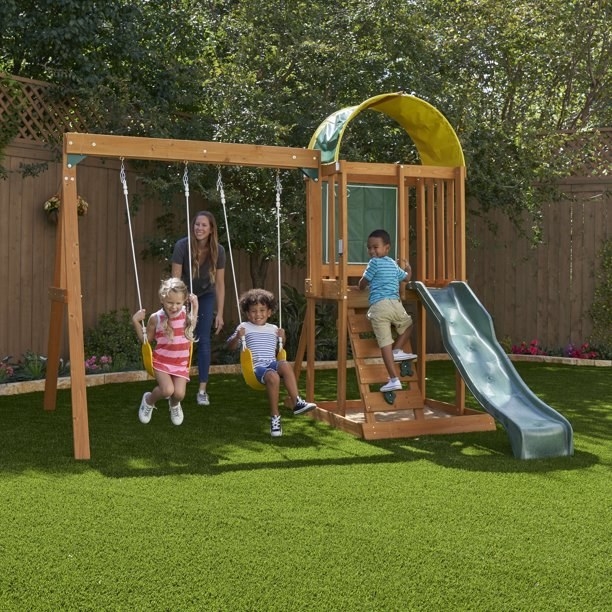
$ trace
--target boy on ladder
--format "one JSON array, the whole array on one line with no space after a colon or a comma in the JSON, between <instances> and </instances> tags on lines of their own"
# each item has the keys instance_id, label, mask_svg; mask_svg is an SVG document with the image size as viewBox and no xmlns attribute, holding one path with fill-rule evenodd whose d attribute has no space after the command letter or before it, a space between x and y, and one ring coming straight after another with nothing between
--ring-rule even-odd
<instances>
[{"instance_id":1,"label":"boy on ladder","mask_svg":"<svg viewBox=\"0 0 612 612\"><path fill-rule=\"evenodd\" d=\"M403 385L396 374L394 363L417 358L416 354L404 352L404 346L409 343L412 326L412 318L406 311L400 299L399 290L400 283L409 281L411 277L411 268L407 260L405 269L400 268L396 262L388 256L391 244L389 233L383 229L377 229L370 233L367 243L367 248L370 259L358 285L361 291L370 286L368 318L370 321L389 376L389 381L380 388L381 392L401 390ZM392 333L392 326L396 329L398 335L394 343Z\"/></svg>"}]
</instances>

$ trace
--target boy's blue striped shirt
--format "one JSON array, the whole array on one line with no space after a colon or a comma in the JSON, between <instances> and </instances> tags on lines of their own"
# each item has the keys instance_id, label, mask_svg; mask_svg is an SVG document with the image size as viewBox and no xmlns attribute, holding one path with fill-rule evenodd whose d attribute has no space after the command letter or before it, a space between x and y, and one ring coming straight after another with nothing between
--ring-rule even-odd
<instances>
[{"instance_id":1,"label":"boy's blue striped shirt","mask_svg":"<svg viewBox=\"0 0 612 612\"><path fill-rule=\"evenodd\" d=\"M369 303L371 305L383 299L399 299L399 284L407 277L407 272L401 269L392 258L386 256L384 257L374 257L369 260L364 275L370 286L369 297Z\"/></svg>"}]
</instances>

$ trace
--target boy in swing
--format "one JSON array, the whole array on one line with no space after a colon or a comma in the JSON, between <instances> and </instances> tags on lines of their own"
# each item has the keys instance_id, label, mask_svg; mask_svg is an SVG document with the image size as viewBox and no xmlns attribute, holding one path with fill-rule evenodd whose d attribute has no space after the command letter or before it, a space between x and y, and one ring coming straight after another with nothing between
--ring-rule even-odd
<instances>
[{"instance_id":1,"label":"boy in swing","mask_svg":"<svg viewBox=\"0 0 612 612\"><path fill-rule=\"evenodd\" d=\"M281 378L292 402L294 415L303 414L316 408L316 404L306 401L299 396L297 382L291 365L285 360L277 360L277 352L279 341L285 342L285 330L267 321L277 309L277 301L272 293L263 289L251 289L243 294L239 301L240 311L247 320L239 325L227 341L229 348L233 350L239 348L243 337L253 357L253 368L256 379L266 388L270 409L271 421L270 432L272 437L282 436L281 418L278 405Z\"/></svg>"}]
</instances>

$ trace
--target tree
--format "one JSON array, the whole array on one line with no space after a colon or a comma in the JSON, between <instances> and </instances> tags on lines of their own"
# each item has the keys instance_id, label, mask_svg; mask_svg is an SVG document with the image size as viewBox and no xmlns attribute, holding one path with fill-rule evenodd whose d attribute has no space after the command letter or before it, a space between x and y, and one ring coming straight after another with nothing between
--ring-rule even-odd
<instances>
[{"instance_id":1,"label":"tree","mask_svg":"<svg viewBox=\"0 0 612 612\"><path fill-rule=\"evenodd\" d=\"M555 181L573 171L592 151L587 134L612 123L610 4L603 0L418 0L403 2L387 0L292 0L188 0L151 2L147 0L6 0L0 30L0 70L57 83L58 95L75 97L95 117L99 131L123 134L305 147L320 122L333 112L384 92L405 91L428 101L446 116L460 138L466 156L468 202L473 212L499 207L518 220L524 210L536 216L543 199L553 198ZM274 190L270 171L225 170L230 205L233 246L247 250L253 259L253 284L259 284L273 253L258 246L275 244ZM377 162L418 161L411 140L397 125L378 113L366 113L351 124L343 140L343 157ZM300 253L304 242L303 183L298 172L283 175L283 227L284 259ZM161 221L166 245L175 233L173 194L177 183L176 168L156 165L147 179L158 193L167 194L168 213ZM215 169L193 168L193 183L218 208Z\"/></svg>"},{"instance_id":2,"label":"tree","mask_svg":"<svg viewBox=\"0 0 612 612\"><path fill-rule=\"evenodd\" d=\"M552 188L559 178L572 173L590 152L584 145L586 132L611 124L612 114L610 100L612 45L610 34L611 9L607 2L572 0L525 1L509 3L499 0L435 0L421 3L431 25L431 55L436 57L438 78L434 100L443 95L440 105L458 131L466 154L468 170L468 193L473 209L485 210L496 206L502 208L512 217L518 217L524 209L536 214L543 199L552 197ZM581 146L571 146L575 140L581 140Z\"/></svg>"}]
</instances>

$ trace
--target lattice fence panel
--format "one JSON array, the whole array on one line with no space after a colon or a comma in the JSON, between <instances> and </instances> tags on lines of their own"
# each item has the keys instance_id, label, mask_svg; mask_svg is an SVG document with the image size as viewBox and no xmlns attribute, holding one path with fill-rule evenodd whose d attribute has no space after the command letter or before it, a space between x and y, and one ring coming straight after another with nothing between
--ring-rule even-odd
<instances>
[{"instance_id":1,"label":"lattice fence panel","mask_svg":"<svg viewBox=\"0 0 612 612\"><path fill-rule=\"evenodd\" d=\"M17 140L33 142L55 143L60 141L64 132L71 131L86 132L92 121L85 118L84 114L79 111L75 100L66 100L58 99L56 89L47 83L11 76L2 76L0 80L0 122L4 121L18 111L19 116Z\"/></svg>"}]
</instances>

